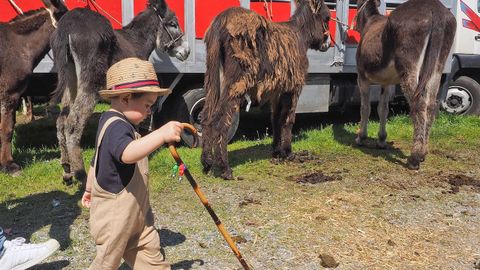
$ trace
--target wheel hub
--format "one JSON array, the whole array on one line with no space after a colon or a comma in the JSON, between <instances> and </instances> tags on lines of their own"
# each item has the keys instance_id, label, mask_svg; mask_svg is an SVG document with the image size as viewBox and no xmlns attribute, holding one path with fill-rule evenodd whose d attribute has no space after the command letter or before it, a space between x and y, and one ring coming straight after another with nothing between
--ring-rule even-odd
<instances>
[{"instance_id":1,"label":"wheel hub","mask_svg":"<svg viewBox=\"0 0 480 270\"><path fill-rule=\"evenodd\" d=\"M443 109L450 113L461 114L465 113L472 105L472 98L470 92L465 88L458 86L453 86L448 89L447 95L445 100L441 104Z\"/></svg>"}]
</instances>

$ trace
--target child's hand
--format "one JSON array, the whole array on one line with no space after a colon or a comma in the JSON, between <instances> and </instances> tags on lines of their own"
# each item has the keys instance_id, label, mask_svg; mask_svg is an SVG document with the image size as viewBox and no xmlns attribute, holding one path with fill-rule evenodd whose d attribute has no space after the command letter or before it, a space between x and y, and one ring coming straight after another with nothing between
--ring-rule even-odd
<instances>
[{"instance_id":1,"label":"child's hand","mask_svg":"<svg viewBox=\"0 0 480 270\"><path fill-rule=\"evenodd\" d=\"M91 192L85 191L82 197L81 202L83 207L90 208L91 200Z\"/></svg>"},{"instance_id":2,"label":"child's hand","mask_svg":"<svg viewBox=\"0 0 480 270\"><path fill-rule=\"evenodd\" d=\"M180 135L183 129L183 125L179 122L175 121L171 121L169 122L158 129L158 131L162 136L165 144L166 143L175 142L179 142L181 139Z\"/></svg>"}]
</instances>

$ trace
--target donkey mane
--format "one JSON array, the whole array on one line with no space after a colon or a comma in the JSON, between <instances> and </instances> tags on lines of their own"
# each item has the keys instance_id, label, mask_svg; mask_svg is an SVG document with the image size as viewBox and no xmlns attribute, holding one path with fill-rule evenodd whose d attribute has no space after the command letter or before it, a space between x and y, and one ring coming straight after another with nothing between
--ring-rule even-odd
<instances>
[{"instance_id":1,"label":"donkey mane","mask_svg":"<svg viewBox=\"0 0 480 270\"><path fill-rule=\"evenodd\" d=\"M146 48L137 51L139 57L144 58L148 58L155 45L156 36L151 34L154 29L156 29L158 24L158 20L157 16L150 15L155 12L150 6L148 8L136 16L129 24L125 26L121 29L114 31L116 35L121 35L129 40L135 47L140 48Z\"/></svg>"},{"instance_id":2,"label":"donkey mane","mask_svg":"<svg viewBox=\"0 0 480 270\"><path fill-rule=\"evenodd\" d=\"M20 14L10 20L8 23L11 23L26 19L30 19L29 18L30 15L34 15L41 11L45 11L45 8L41 8L34 10L30 10L22 14Z\"/></svg>"},{"instance_id":3,"label":"donkey mane","mask_svg":"<svg viewBox=\"0 0 480 270\"><path fill-rule=\"evenodd\" d=\"M312 13L311 7L309 5L301 4L300 4L297 8L294 13L290 18L289 21L283 23L290 24L292 24L297 27L301 28L302 27L306 27L306 29L313 30L314 20L312 16L308 16L308 14Z\"/></svg>"},{"instance_id":4,"label":"donkey mane","mask_svg":"<svg viewBox=\"0 0 480 270\"><path fill-rule=\"evenodd\" d=\"M47 20L50 20L49 14L45 8L29 11L23 14L19 15L7 23L15 33L20 34L27 34L34 31L38 30Z\"/></svg>"}]
</instances>

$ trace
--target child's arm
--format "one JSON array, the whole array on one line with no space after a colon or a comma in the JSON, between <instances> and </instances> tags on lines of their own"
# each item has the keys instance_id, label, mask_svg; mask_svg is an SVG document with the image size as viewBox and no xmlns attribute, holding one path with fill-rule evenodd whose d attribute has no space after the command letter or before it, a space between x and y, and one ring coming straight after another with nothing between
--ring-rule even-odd
<instances>
[{"instance_id":1,"label":"child's arm","mask_svg":"<svg viewBox=\"0 0 480 270\"><path fill-rule=\"evenodd\" d=\"M180 142L180 135L183 129L182 123L175 121L171 121L166 124L158 129L143 137L139 139L135 140L128 144L122 154L121 159L123 163L128 164L133 164L137 162L147 156L158 148L165 143L176 142Z\"/></svg>"},{"instance_id":2,"label":"child's arm","mask_svg":"<svg viewBox=\"0 0 480 270\"><path fill-rule=\"evenodd\" d=\"M90 166L87 177L86 188L81 200L82 206L87 207L85 208L90 208L91 196L92 186L94 175L94 171L93 167Z\"/></svg>"}]
</instances>

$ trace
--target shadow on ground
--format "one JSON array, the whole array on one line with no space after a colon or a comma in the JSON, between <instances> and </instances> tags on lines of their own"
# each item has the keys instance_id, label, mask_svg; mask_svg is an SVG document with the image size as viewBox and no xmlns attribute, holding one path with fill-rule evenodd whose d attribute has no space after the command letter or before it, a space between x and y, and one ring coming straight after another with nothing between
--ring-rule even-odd
<instances>
[{"instance_id":1,"label":"shadow on ground","mask_svg":"<svg viewBox=\"0 0 480 270\"><path fill-rule=\"evenodd\" d=\"M7 238L23 237L29 241L32 235L46 226L49 226L48 237L56 239L60 244L60 248L64 250L71 245L70 232L70 227L80 214L81 210L78 203L81 197L81 192L79 191L73 195L60 191L50 191L52 192L35 194L19 199L8 200L0 204L0 215L1 219L0 224L4 229L11 229L11 235Z\"/></svg>"},{"instance_id":2,"label":"shadow on ground","mask_svg":"<svg viewBox=\"0 0 480 270\"><path fill-rule=\"evenodd\" d=\"M68 260L61 260L59 261L58 261L47 263L37 265L31 268L27 268L30 270L43 270L47 269L52 270L58 270L63 269L68 266L70 264Z\"/></svg>"},{"instance_id":3,"label":"shadow on ground","mask_svg":"<svg viewBox=\"0 0 480 270\"><path fill-rule=\"evenodd\" d=\"M365 154L369 155L373 157L380 157L392 163L402 165L400 166L406 167L406 163L405 159L408 157L398 148L393 146L393 142L387 142L387 147L384 149L380 149L376 147L376 138L369 138L365 140L365 145L361 146L357 146L355 142L356 134L350 131L345 128L345 124L338 124L333 126L333 132L334 140L344 145L356 148L360 150Z\"/></svg>"}]
</instances>

